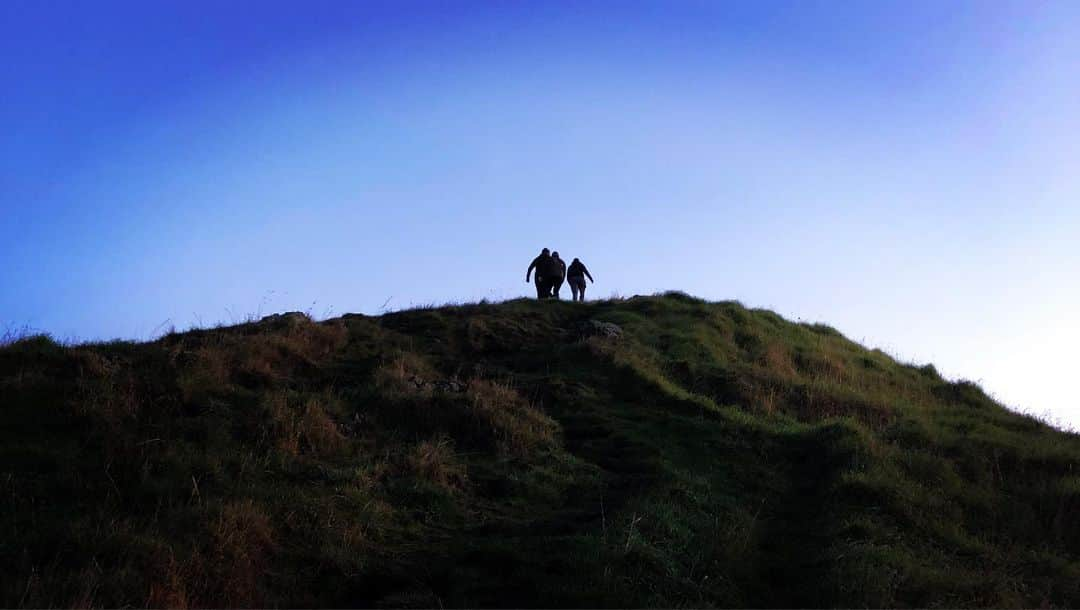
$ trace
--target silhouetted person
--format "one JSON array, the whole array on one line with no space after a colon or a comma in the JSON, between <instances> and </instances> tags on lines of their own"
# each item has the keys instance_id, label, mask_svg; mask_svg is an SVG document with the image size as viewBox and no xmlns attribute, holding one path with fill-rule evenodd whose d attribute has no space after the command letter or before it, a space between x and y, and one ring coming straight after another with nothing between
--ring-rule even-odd
<instances>
[{"instance_id":1,"label":"silhouetted person","mask_svg":"<svg viewBox=\"0 0 1080 610\"><path fill-rule=\"evenodd\" d=\"M584 301L586 288L585 277L587 276L590 282L594 281L591 275L585 266L578 258L574 258L566 273L566 279L572 291L572 296L574 301Z\"/></svg>"},{"instance_id":2,"label":"silhouetted person","mask_svg":"<svg viewBox=\"0 0 1080 610\"><path fill-rule=\"evenodd\" d=\"M559 299L561 287L565 280L567 273L567 268L565 262L559 256L558 252L552 252L553 265L552 286L552 293L555 299Z\"/></svg>"},{"instance_id":3,"label":"silhouetted person","mask_svg":"<svg viewBox=\"0 0 1080 610\"><path fill-rule=\"evenodd\" d=\"M530 276L535 269L534 279L537 292L537 298L540 299L550 298L552 283L551 279L554 269L553 259L548 248L543 248L541 254L534 259L529 266L526 275L526 282L530 282Z\"/></svg>"}]
</instances>

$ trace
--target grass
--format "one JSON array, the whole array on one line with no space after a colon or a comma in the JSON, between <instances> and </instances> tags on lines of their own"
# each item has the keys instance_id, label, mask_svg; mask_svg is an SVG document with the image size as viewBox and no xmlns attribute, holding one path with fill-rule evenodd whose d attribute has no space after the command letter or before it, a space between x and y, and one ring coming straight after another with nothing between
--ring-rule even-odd
<instances>
[{"instance_id":1,"label":"grass","mask_svg":"<svg viewBox=\"0 0 1080 610\"><path fill-rule=\"evenodd\" d=\"M580 304L523 300L421 308L372 317L351 314L320 323L296 313L217 329L170 333L153 342L61 345L44 335L13 334L0 349L0 597L2 606L573 606L1080 606L1080 438L999 406L972 383L944 381L932 366L910 366L850 341L829 326L791 323L771 312L670 293ZM581 336L581 322L611 321L624 329L619 339Z\"/></svg>"}]
</instances>

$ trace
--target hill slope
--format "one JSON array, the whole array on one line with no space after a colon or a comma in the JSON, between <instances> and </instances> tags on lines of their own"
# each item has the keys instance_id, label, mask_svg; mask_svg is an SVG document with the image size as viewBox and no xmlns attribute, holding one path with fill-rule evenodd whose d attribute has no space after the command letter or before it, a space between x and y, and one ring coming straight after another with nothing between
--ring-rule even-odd
<instances>
[{"instance_id":1,"label":"hill slope","mask_svg":"<svg viewBox=\"0 0 1080 610\"><path fill-rule=\"evenodd\" d=\"M116 343L63 347L39 336L0 350L0 605L301 606L936 606L1080 605L1080 439L1001 408L971 384L945 382L931 367L913 368L847 340L826 326L793 324L768 311L671 294L585 304L524 301L414 310L374 317L351 315L317 324L297 313L228 328L172 334L152 343Z\"/></svg>"}]
</instances>

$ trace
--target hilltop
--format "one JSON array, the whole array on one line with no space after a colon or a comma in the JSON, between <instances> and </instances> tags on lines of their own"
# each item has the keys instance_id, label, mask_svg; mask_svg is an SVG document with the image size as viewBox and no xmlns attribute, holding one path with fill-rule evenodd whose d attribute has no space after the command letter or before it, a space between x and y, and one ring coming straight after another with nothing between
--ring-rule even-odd
<instances>
[{"instance_id":1,"label":"hilltop","mask_svg":"<svg viewBox=\"0 0 1080 610\"><path fill-rule=\"evenodd\" d=\"M771 312L672 294L585 303L518 301L418 309L377 316L349 315L320 322L295 313L234 326L169 334L157 340L65 346L32 336L0 350L0 606L880 606L1080 606L1080 438L1003 408L972 383L945 381L932 366L914 367L848 340L829 326L792 323Z\"/></svg>"}]
</instances>

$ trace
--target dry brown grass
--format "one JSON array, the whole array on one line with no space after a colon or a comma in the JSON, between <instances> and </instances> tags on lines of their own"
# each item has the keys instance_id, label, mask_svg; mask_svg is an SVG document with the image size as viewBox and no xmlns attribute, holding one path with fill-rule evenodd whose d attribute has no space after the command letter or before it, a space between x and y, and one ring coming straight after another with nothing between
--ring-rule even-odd
<instances>
[{"instance_id":1,"label":"dry brown grass","mask_svg":"<svg viewBox=\"0 0 1080 610\"><path fill-rule=\"evenodd\" d=\"M274 547L273 531L268 514L251 500L241 500L225 505L213 528L214 547L211 562L214 570L219 576L218 585L222 606L229 607L258 605L261 600L258 584L267 566L270 554Z\"/></svg>"},{"instance_id":2,"label":"dry brown grass","mask_svg":"<svg viewBox=\"0 0 1080 610\"><path fill-rule=\"evenodd\" d=\"M90 349L82 347L76 347L69 352L75 363L76 370L78 378L99 378L106 377L113 373L117 370L118 366L102 355Z\"/></svg>"},{"instance_id":3,"label":"dry brown grass","mask_svg":"<svg viewBox=\"0 0 1080 610\"><path fill-rule=\"evenodd\" d=\"M348 339L348 330L344 323L338 321L330 323L315 323L309 319L307 324L303 324L293 328L287 336L291 345L300 353L313 360L319 360L325 358L344 346Z\"/></svg>"},{"instance_id":4,"label":"dry brown grass","mask_svg":"<svg viewBox=\"0 0 1080 610\"><path fill-rule=\"evenodd\" d=\"M831 351L825 351L822 355L822 365L820 369L822 377L838 385L844 385L850 377L845 360L841 355Z\"/></svg>"},{"instance_id":5,"label":"dry brown grass","mask_svg":"<svg viewBox=\"0 0 1080 610\"><path fill-rule=\"evenodd\" d=\"M528 341L533 334L528 326L515 320L492 316L472 316L467 321L465 327L466 344L475 352L510 351L518 348L523 342Z\"/></svg>"},{"instance_id":6,"label":"dry brown grass","mask_svg":"<svg viewBox=\"0 0 1080 610\"><path fill-rule=\"evenodd\" d=\"M365 548L368 543L368 536L366 528L356 523L345 526L342 530L342 541L345 546L354 550Z\"/></svg>"},{"instance_id":7,"label":"dry brown grass","mask_svg":"<svg viewBox=\"0 0 1080 610\"><path fill-rule=\"evenodd\" d=\"M828 382L814 382L803 387L801 393L793 400L797 416L804 421L813 421L836 417L851 417L873 429L880 430L893 422L895 417L893 406L888 402L852 393L847 393Z\"/></svg>"},{"instance_id":8,"label":"dry brown grass","mask_svg":"<svg viewBox=\"0 0 1080 610\"><path fill-rule=\"evenodd\" d=\"M808 353L804 351L797 359L798 368L805 376L817 381L825 381L839 386L845 384L851 378L845 358L838 350L824 342L821 346Z\"/></svg>"},{"instance_id":9,"label":"dry brown grass","mask_svg":"<svg viewBox=\"0 0 1080 610\"><path fill-rule=\"evenodd\" d=\"M301 404L294 404L286 392L276 392L265 397L265 405L270 417L270 431L275 447L289 455L310 454L322 457L339 456L347 446L347 441L339 426L327 412L326 408L335 398L326 395L306 398Z\"/></svg>"},{"instance_id":10,"label":"dry brown grass","mask_svg":"<svg viewBox=\"0 0 1080 610\"><path fill-rule=\"evenodd\" d=\"M509 385L482 379L472 379L469 384L466 394L473 415L481 426L488 427L497 440L498 449L504 453L514 455L523 455L540 446L549 446L554 443L557 424L550 418L534 407Z\"/></svg>"},{"instance_id":11,"label":"dry brown grass","mask_svg":"<svg viewBox=\"0 0 1080 610\"><path fill-rule=\"evenodd\" d=\"M327 412L322 402L316 398L311 398L306 401L300 420L300 436L309 451L319 456L326 457L340 454L346 446L347 441L340 429Z\"/></svg>"},{"instance_id":12,"label":"dry brown grass","mask_svg":"<svg viewBox=\"0 0 1080 610\"><path fill-rule=\"evenodd\" d=\"M376 489L378 486L396 473L395 466L387 459L377 459L355 470L355 483L356 489L364 493L369 493Z\"/></svg>"},{"instance_id":13,"label":"dry brown grass","mask_svg":"<svg viewBox=\"0 0 1080 610\"><path fill-rule=\"evenodd\" d=\"M383 422L403 420L411 427L425 429L428 434L447 434L457 439L483 439L482 443L492 445L498 452L509 455L523 455L538 447L553 444L557 424L525 400L511 385L474 377L466 383L452 382L465 391L440 389L441 384L452 383L440 378L439 373L420 356L406 352L378 368L374 374L374 383L386 405L383 410Z\"/></svg>"},{"instance_id":14,"label":"dry brown grass","mask_svg":"<svg viewBox=\"0 0 1080 610\"><path fill-rule=\"evenodd\" d=\"M761 383L750 386L749 393L749 401L752 408L770 415L774 414L777 410L783 408L785 388L775 384L767 383Z\"/></svg>"},{"instance_id":15,"label":"dry brown grass","mask_svg":"<svg viewBox=\"0 0 1080 610\"><path fill-rule=\"evenodd\" d=\"M201 400L208 394L227 389L230 383L237 380L249 381L256 380L269 384L287 380L298 372L317 365L345 345L348 339L348 329L341 323L316 323L306 317L297 316L288 327L257 326L257 331L244 334L233 332L215 332L177 343L170 350L174 361L181 362L178 380L185 401Z\"/></svg>"},{"instance_id":16,"label":"dry brown grass","mask_svg":"<svg viewBox=\"0 0 1080 610\"><path fill-rule=\"evenodd\" d=\"M468 345L475 351L484 351L489 345L494 336L485 319L481 317L472 317L467 320L465 329Z\"/></svg>"},{"instance_id":17,"label":"dry brown grass","mask_svg":"<svg viewBox=\"0 0 1080 610\"><path fill-rule=\"evenodd\" d=\"M373 380L376 387L384 397L390 400L399 400L429 397L432 393L431 386L422 382L434 380L438 375L434 368L420 356L411 352L401 352L395 359L382 365L375 371Z\"/></svg>"},{"instance_id":18,"label":"dry brown grass","mask_svg":"<svg viewBox=\"0 0 1080 610\"><path fill-rule=\"evenodd\" d=\"M453 492L464 488L467 483L467 474L465 466L459 461L454 451L452 440L447 437L441 437L436 439L422 442L415 446L407 455L406 462L409 473L417 477L428 481L448 491Z\"/></svg>"},{"instance_id":19,"label":"dry brown grass","mask_svg":"<svg viewBox=\"0 0 1080 610\"><path fill-rule=\"evenodd\" d=\"M289 402L286 392L276 392L263 398L264 404L270 415L270 435L277 449L291 455L299 455L300 449L299 420Z\"/></svg>"},{"instance_id":20,"label":"dry brown grass","mask_svg":"<svg viewBox=\"0 0 1080 610\"><path fill-rule=\"evenodd\" d=\"M232 366L229 360L229 354L228 350L220 346L204 345L193 350L188 357L188 363L181 370L177 378L182 400L189 403L205 399L209 394L222 391L228 387Z\"/></svg>"},{"instance_id":21,"label":"dry brown grass","mask_svg":"<svg viewBox=\"0 0 1080 610\"><path fill-rule=\"evenodd\" d=\"M76 382L76 392L72 401L72 406L75 412L100 421L113 428L136 417L140 408L139 391L135 374L131 367L112 363L98 355L77 350L73 354L77 372Z\"/></svg>"},{"instance_id":22,"label":"dry brown grass","mask_svg":"<svg viewBox=\"0 0 1080 610\"><path fill-rule=\"evenodd\" d=\"M342 324L318 324L305 317L299 322L283 330L279 329L269 330L263 333L244 337L236 345L237 368L243 373L270 381L277 381L288 378L301 367L314 365L347 343L347 328Z\"/></svg>"},{"instance_id":23,"label":"dry brown grass","mask_svg":"<svg viewBox=\"0 0 1080 610\"><path fill-rule=\"evenodd\" d=\"M206 544L194 549L186 559L180 561L171 550L163 550L148 566L156 576L150 584L146 599L146 607L181 608L201 607L210 605L222 607L248 607L260 605L265 600L260 585L265 579L271 557L276 547L273 528L267 511L252 500L246 499L226 503L208 525L209 537Z\"/></svg>"},{"instance_id":24,"label":"dry brown grass","mask_svg":"<svg viewBox=\"0 0 1080 610\"><path fill-rule=\"evenodd\" d=\"M584 343L591 354L596 357L605 358L613 358L618 350L619 342L613 338L597 336L593 336L585 339Z\"/></svg>"},{"instance_id":25,"label":"dry brown grass","mask_svg":"<svg viewBox=\"0 0 1080 610\"><path fill-rule=\"evenodd\" d=\"M146 601L146 607L153 608L174 608L179 609L190 608L196 605L190 592L189 573L189 567L179 563L172 554L169 554L161 559L162 565L153 570L159 575L150 585Z\"/></svg>"},{"instance_id":26,"label":"dry brown grass","mask_svg":"<svg viewBox=\"0 0 1080 610\"><path fill-rule=\"evenodd\" d=\"M778 342L770 342L765 348L760 362L773 374L783 378L788 379L795 377L797 373L791 359L790 352L786 346Z\"/></svg>"}]
</instances>

